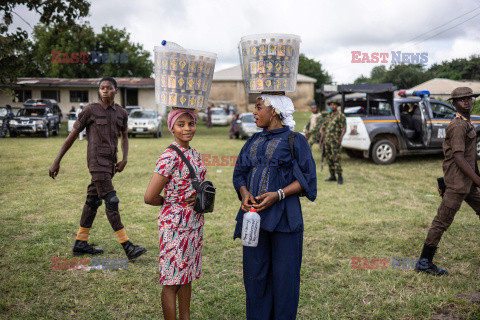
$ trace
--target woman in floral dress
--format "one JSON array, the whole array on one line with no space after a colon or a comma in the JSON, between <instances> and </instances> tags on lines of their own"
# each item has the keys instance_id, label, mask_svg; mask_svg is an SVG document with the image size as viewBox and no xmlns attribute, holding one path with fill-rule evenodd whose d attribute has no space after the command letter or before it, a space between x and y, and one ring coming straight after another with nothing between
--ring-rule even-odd
<instances>
[{"instance_id":1,"label":"woman in floral dress","mask_svg":"<svg viewBox=\"0 0 480 320\"><path fill-rule=\"evenodd\" d=\"M177 153L172 148L167 148L162 154L157 161L155 169L145 195L145 203L156 206L162 206L158 219L160 252L159 263L160 282L163 286L161 297L164 319L176 319L176 299L178 295L180 319L190 319L191 282L202 277L202 256L204 215L193 210L193 206L195 199L195 191L192 185L188 168ZM196 130L197 117L193 109L173 109L168 115L168 127L176 139L172 144L183 152L194 168L197 178L204 180L207 168L202 163L200 153L188 145L193 138ZM164 196L159 195L164 189Z\"/></svg>"}]
</instances>

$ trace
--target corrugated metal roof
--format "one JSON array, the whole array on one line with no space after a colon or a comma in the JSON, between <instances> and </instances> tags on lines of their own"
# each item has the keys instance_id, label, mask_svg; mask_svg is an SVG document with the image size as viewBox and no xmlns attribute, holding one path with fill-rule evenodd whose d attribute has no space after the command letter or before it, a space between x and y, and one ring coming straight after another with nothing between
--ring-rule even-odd
<instances>
[{"instance_id":1,"label":"corrugated metal roof","mask_svg":"<svg viewBox=\"0 0 480 320\"><path fill-rule=\"evenodd\" d=\"M21 86L44 87L46 86L53 87L98 87L98 83L101 78L43 78L39 77L35 78L27 78L17 78L16 86ZM128 88L154 88L155 83L153 78L142 78L134 77L130 78L124 77L114 77L119 87ZM213 81L242 81L242 75L240 66L230 68L214 72ZM304 75L298 74L297 78L297 82L309 82L314 83L318 80ZM6 86L1 84L0 84L0 86Z\"/></svg>"},{"instance_id":2,"label":"corrugated metal roof","mask_svg":"<svg viewBox=\"0 0 480 320\"><path fill-rule=\"evenodd\" d=\"M241 67L240 65L229 68L225 69L215 72L213 77L213 81L243 81ZM297 82L309 82L313 83L317 82L317 80L311 77L306 76L298 73L297 78Z\"/></svg>"},{"instance_id":3,"label":"corrugated metal roof","mask_svg":"<svg viewBox=\"0 0 480 320\"><path fill-rule=\"evenodd\" d=\"M74 79L62 78L18 78L16 84L16 85L27 86L38 86L69 87L98 87L98 83L101 78L78 78ZM154 78L134 78L136 77L129 78L119 77L115 77L118 87L135 88L145 88L154 87Z\"/></svg>"}]
</instances>

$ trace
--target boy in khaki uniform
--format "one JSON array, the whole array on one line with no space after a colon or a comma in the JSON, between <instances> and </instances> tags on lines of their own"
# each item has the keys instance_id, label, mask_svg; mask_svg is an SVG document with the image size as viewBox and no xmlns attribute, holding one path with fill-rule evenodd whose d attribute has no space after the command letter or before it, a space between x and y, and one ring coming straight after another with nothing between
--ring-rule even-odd
<instances>
[{"instance_id":1,"label":"boy in khaki uniform","mask_svg":"<svg viewBox=\"0 0 480 320\"><path fill-rule=\"evenodd\" d=\"M73 249L73 255L94 254L104 253L102 249L92 247L88 242L89 232L95 218L98 207L102 204L102 200L105 200L107 218L116 234L119 242L123 247L127 256L131 261L146 252L146 248L134 245L130 242L121 220L118 207L119 201L112 183L112 179L116 172L122 172L127 163L128 149L127 123L128 119L128 114L125 109L114 103L114 97L118 90L116 81L112 78L107 77L100 80L99 85L99 93L101 100L97 103L92 103L86 106L78 116L72 131L63 144L49 171L49 176L55 179L60 169L60 161L76 140L80 132L86 129L88 142L87 151L87 161L92 180L87 189L87 197L80 221L80 226ZM123 157L122 161L117 162L117 150L118 138L121 134L121 145Z\"/></svg>"},{"instance_id":2,"label":"boy in khaki uniform","mask_svg":"<svg viewBox=\"0 0 480 320\"><path fill-rule=\"evenodd\" d=\"M477 188L480 184L480 177L476 157L476 148L477 138L475 129L470 120L470 115L474 102L473 98L479 96L467 87L459 87L452 91L450 99L457 110L456 117L451 121L446 130L446 137L443 144L443 149L445 157L443 164L444 177L446 188L441 204L429 230L420 258L414 270L435 275L447 274L447 270L437 267L432 261L441 238L443 234L453 222L455 215L460 208L463 201L468 203L480 217L480 192Z\"/></svg>"}]
</instances>

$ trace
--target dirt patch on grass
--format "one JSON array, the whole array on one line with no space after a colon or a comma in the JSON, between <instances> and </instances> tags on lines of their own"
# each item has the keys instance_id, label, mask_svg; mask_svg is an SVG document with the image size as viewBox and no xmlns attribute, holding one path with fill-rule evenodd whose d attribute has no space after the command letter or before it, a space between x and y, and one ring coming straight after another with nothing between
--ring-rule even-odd
<instances>
[{"instance_id":1,"label":"dirt patch on grass","mask_svg":"<svg viewBox=\"0 0 480 320\"><path fill-rule=\"evenodd\" d=\"M455 305L451 305L451 306L437 310L436 314L432 316L431 320L460 320L464 318L458 315L457 316L458 311ZM480 304L480 292L469 292L456 295L455 298L460 300L464 300L469 304Z\"/></svg>"}]
</instances>

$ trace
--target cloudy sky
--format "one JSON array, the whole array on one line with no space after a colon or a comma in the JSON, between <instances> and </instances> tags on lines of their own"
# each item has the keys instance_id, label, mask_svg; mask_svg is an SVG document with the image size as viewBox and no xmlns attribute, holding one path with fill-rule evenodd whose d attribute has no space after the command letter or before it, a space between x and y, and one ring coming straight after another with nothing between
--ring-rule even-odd
<instances>
[{"instance_id":1,"label":"cloudy sky","mask_svg":"<svg viewBox=\"0 0 480 320\"><path fill-rule=\"evenodd\" d=\"M218 56L216 71L239 64L237 45L242 36L260 33L289 33L301 36L302 40L300 51L310 58L319 60L337 83L351 83L361 74L368 75L373 67L382 64L364 63L352 63L352 50L366 53L400 51L404 53L428 53L428 65L456 58L461 58L480 53L480 0L452 0L448 1L420 0L391 1L385 0L362 1L346 0L331 1L319 0L138 0L134 1L98 0L93 2L87 19L98 33L105 24L127 29L133 41L143 44L144 48L151 51L165 39L175 42L186 48L215 52ZM14 11L32 25L36 24L36 15L18 6ZM21 19L15 16L13 25L32 30ZM391 63L383 63L388 67Z\"/></svg>"}]
</instances>

